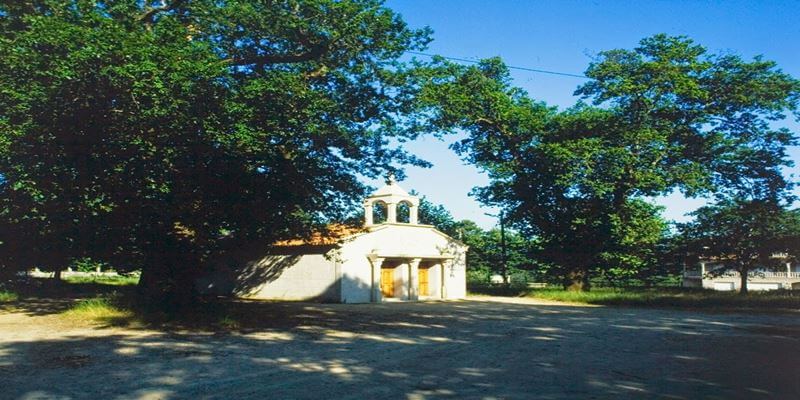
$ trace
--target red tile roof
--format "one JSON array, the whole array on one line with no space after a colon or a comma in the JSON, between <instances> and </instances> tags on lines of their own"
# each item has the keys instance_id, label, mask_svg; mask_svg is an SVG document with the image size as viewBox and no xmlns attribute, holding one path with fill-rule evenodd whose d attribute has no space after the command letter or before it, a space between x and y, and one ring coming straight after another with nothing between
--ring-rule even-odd
<instances>
[{"instance_id":1,"label":"red tile roof","mask_svg":"<svg viewBox=\"0 0 800 400\"><path fill-rule=\"evenodd\" d=\"M326 227L325 230L312 233L309 237L284 240L277 242L273 245L282 247L303 246L317 246L332 245L338 243L343 239L350 236L367 231L366 227L360 226L356 226L341 224L333 224Z\"/></svg>"}]
</instances>

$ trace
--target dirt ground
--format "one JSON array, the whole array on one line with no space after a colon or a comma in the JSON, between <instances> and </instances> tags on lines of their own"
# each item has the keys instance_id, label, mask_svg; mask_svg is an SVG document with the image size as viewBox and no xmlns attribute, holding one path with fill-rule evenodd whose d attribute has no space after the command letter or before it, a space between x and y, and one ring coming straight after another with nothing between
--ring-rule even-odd
<instances>
[{"instance_id":1,"label":"dirt ground","mask_svg":"<svg viewBox=\"0 0 800 400\"><path fill-rule=\"evenodd\" d=\"M432 398L519 399L601 399L634 398L705 399L800 399L800 314L749 315L745 313L714 314L691 311L575 306L520 299L474 298L466 301L351 305L296 303L268 303L261 308L265 318L279 319L273 327L242 333L165 332L128 328L80 327L64 325L57 315L47 312L53 305L30 306L23 311L0 313L0 399L159 399L188 398L329 399L428 399Z\"/></svg>"}]
</instances>

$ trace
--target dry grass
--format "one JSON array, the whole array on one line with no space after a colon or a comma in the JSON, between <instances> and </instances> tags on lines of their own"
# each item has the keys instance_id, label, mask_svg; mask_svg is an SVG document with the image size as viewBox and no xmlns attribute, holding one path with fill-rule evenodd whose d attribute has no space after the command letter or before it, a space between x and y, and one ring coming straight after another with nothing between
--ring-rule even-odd
<instances>
[{"instance_id":1,"label":"dry grass","mask_svg":"<svg viewBox=\"0 0 800 400\"><path fill-rule=\"evenodd\" d=\"M477 287L470 290L476 293L506 296L520 296L573 303L600 305L652 307L720 309L741 310L800 310L800 293L789 291L753 292L743 296L733 292L722 292L709 290L678 288L595 288L587 292L573 292L560 289L539 289L495 287Z\"/></svg>"},{"instance_id":2,"label":"dry grass","mask_svg":"<svg viewBox=\"0 0 800 400\"><path fill-rule=\"evenodd\" d=\"M272 315L275 311L281 311L285 307L279 303L246 302L234 300L207 301L201 300L194 304L179 308L164 307L144 302L132 293L115 292L88 299L78 300L68 309L60 314L63 320L72 325L90 325L104 327L119 327L165 329L184 329L215 332L226 332L260 328L276 324L272 317L284 322L289 316L284 314Z\"/></svg>"},{"instance_id":3,"label":"dry grass","mask_svg":"<svg viewBox=\"0 0 800 400\"><path fill-rule=\"evenodd\" d=\"M109 296L80 300L73 306L62 314L64 318L72 322L92 324L102 324L112 326L130 325L135 319L135 313L130 309L120 306L117 301L115 296Z\"/></svg>"},{"instance_id":4,"label":"dry grass","mask_svg":"<svg viewBox=\"0 0 800 400\"><path fill-rule=\"evenodd\" d=\"M113 286L125 286L136 285L139 280L139 275L133 275L128 276L122 275L112 276L104 275L95 275L91 276L69 276L62 278L65 282L73 284L93 284Z\"/></svg>"}]
</instances>

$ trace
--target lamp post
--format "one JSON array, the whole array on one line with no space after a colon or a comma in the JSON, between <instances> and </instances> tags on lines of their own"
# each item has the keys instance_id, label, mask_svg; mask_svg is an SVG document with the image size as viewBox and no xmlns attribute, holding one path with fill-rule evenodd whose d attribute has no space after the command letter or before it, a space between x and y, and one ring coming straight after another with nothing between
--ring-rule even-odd
<instances>
[{"instance_id":1,"label":"lamp post","mask_svg":"<svg viewBox=\"0 0 800 400\"><path fill-rule=\"evenodd\" d=\"M503 280L505 284L509 284L509 279L508 275L507 262L506 243L505 236L505 225L504 210L501 210L499 215L485 213L485 215L499 218L500 229L501 239L501 268Z\"/></svg>"}]
</instances>

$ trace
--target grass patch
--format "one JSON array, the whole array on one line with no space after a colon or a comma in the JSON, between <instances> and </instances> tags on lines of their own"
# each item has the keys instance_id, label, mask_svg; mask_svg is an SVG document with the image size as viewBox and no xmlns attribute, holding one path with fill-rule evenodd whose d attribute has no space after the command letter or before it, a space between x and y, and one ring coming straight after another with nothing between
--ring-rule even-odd
<instances>
[{"instance_id":1,"label":"grass patch","mask_svg":"<svg viewBox=\"0 0 800 400\"><path fill-rule=\"evenodd\" d=\"M139 280L139 275L92 275L90 276L68 276L63 278L64 281L71 284L93 284L115 286L129 286L138 284Z\"/></svg>"},{"instance_id":2,"label":"grass patch","mask_svg":"<svg viewBox=\"0 0 800 400\"><path fill-rule=\"evenodd\" d=\"M207 301L199 299L196 303L179 308L168 307L143 301L134 294L123 291L109 293L78 301L60 315L67 321L79 325L92 325L104 327L121 327L172 330L194 330L214 332L225 332L246 330L271 326L275 323L273 317L285 322L286 314L272 315L274 311L284 309L279 305L263 304L264 308L247 302L233 301ZM263 310L269 311L266 315Z\"/></svg>"},{"instance_id":3,"label":"grass patch","mask_svg":"<svg viewBox=\"0 0 800 400\"><path fill-rule=\"evenodd\" d=\"M223 315L218 322L218 326L225 330L229 330L233 331L242 329L242 323L237 319L232 316L228 315Z\"/></svg>"},{"instance_id":4,"label":"grass patch","mask_svg":"<svg viewBox=\"0 0 800 400\"><path fill-rule=\"evenodd\" d=\"M557 288L533 289L514 287L472 287L471 292L481 294L538 298L547 300L596 305L685 308L784 310L800 310L800 293L789 291L752 292L744 296L734 292L724 292L709 290L681 288L594 288L588 292L572 292Z\"/></svg>"},{"instance_id":5,"label":"grass patch","mask_svg":"<svg viewBox=\"0 0 800 400\"><path fill-rule=\"evenodd\" d=\"M17 301L19 299L19 295L16 293L11 291L5 290L0 290L0 303L4 303L13 302Z\"/></svg>"},{"instance_id":6,"label":"grass patch","mask_svg":"<svg viewBox=\"0 0 800 400\"><path fill-rule=\"evenodd\" d=\"M116 296L108 296L81 300L77 302L69 309L63 313L64 317L74 322L86 323L103 324L114 326L122 326L129 325L135 318L135 313L131 310L120 305Z\"/></svg>"}]
</instances>

